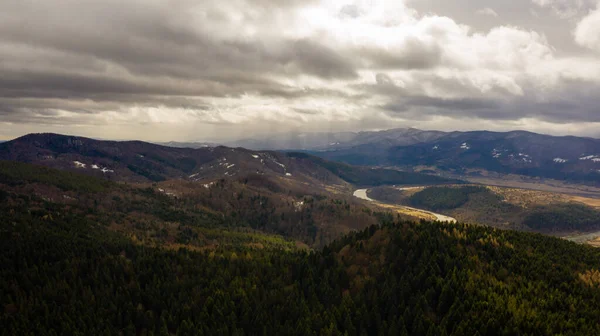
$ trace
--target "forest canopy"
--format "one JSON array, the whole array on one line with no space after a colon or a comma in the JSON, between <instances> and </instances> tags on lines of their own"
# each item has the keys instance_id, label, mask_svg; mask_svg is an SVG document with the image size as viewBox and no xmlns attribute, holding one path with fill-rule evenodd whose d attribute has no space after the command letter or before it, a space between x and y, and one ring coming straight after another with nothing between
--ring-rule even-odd
<instances>
[{"instance_id":1,"label":"forest canopy","mask_svg":"<svg viewBox=\"0 0 600 336\"><path fill-rule=\"evenodd\" d=\"M17 172L19 166L0 165L0 246L0 335L385 335L600 335L600 250L541 235L472 225L406 221L389 213L376 213L341 200L315 196L296 202L278 201L264 190L253 189L251 181L218 181L203 190L217 203L200 203L202 197L177 199L152 188L134 188L84 177L28 168ZM349 223L354 218L354 230L329 243L318 223ZM322 248L308 249L295 239L315 240L319 234Z\"/></svg>"}]
</instances>

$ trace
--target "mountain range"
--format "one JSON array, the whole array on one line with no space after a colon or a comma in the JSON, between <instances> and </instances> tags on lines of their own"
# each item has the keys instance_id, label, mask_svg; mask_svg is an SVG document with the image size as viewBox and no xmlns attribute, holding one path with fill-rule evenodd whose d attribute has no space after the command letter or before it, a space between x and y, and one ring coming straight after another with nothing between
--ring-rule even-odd
<instances>
[{"instance_id":1,"label":"mountain range","mask_svg":"<svg viewBox=\"0 0 600 336\"><path fill-rule=\"evenodd\" d=\"M400 145L408 145L421 142L433 140L447 133L438 131L424 131L413 128L399 128L381 131L347 132L300 132L278 133L250 138L239 139L234 141L214 142L177 142L175 141L158 143L166 146L177 147L198 148L216 146L219 144L231 147L241 147L256 150L300 150L323 151L346 149L367 144L385 147Z\"/></svg>"},{"instance_id":2,"label":"mountain range","mask_svg":"<svg viewBox=\"0 0 600 336\"><path fill-rule=\"evenodd\" d=\"M514 174L540 178L549 178L577 182L596 184L600 183L600 139L570 136L552 136L523 131L499 132L480 131L458 132L425 131L412 128L404 128L373 132L343 133L300 133L237 141L235 145L252 148L266 148L282 150L301 150L330 160L357 165L384 166L392 166L410 169L417 167L429 167L434 170L462 175L477 174L487 171L503 174Z\"/></svg>"},{"instance_id":3,"label":"mountain range","mask_svg":"<svg viewBox=\"0 0 600 336\"><path fill-rule=\"evenodd\" d=\"M375 213L364 204L340 197L301 193L296 188L272 192L243 179L222 179L206 187L196 182L177 179L154 183L115 183L96 177L19 162L0 160L0 263L3 267L0 282L0 335L427 335L599 335L600 302L600 250L541 235L459 223L439 223L407 221L392 213ZM160 190L177 187L182 194L175 197Z\"/></svg>"},{"instance_id":4,"label":"mountain range","mask_svg":"<svg viewBox=\"0 0 600 336\"><path fill-rule=\"evenodd\" d=\"M283 150L287 149L298 150L309 150L326 151L347 149L368 144L372 146L385 147L407 145L434 140L444 135L444 132L436 131L424 131L412 128L401 128L381 131L349 132L291 133L270 135L263 137L244 139L228 143L229 145L255 149L262 149Z\"/></svg>"},{"instance_id":5,"label":"mountain range","mask_svg":"<svg viewBox=\"0 0 600 336\"><path fill-rule=\"evenodd\" d=\"M378 144L366 144L347 149L313 152L317 155L332 160L361 165L395 166L408 167L425 166L463 175L480 174L483 170L504 174L515 174L533 177L548 178L595 184L600 183L600 140L596 139L570 136L559 137L520 131L500 132L474 131L476 132L456 132L448 133L431 140L396 146L382 146Z\"/></svg>"},{"instance_id":6,"label":"mountain range","mask_svg":"<svg viewBox=\"0 0 600 336\"><path fill-rule=\"evenodd\" d=\"M380 168L360 167L330 161L304 153L293 152L253 151L241 148L218 147L190 148L174 148L138 141L108 141L65 135L44 133L27 135L0 145L0 185L5 184L9 192L35 195L42 201L56 202L93 208L108 224L112 215L119 217L113 227L138 234L153 242L172 243L177 240L177 232L172 232L172 223L195 226L191 234L197 247L230 241L226 234L205 231L217 228L251 229L270 234L281 234L311 246L322 246L350 230L364 227L377 222L369 207L351 195L359 187L382 185L431 185L462 182L433 175ZM141 222L159 224L158 230L167 229L170 233L148 233ZM417 219L409 214L401 217Z\"/></svg>"},{"instance_id":7,"label":"mountain range","mask_svg":"<svg viewBox=\"0 0 600 336\"><path fill-rule=\"evenodd\" d=\"M53 134L32 134L0 145L0 262L3 266L0 281L0 335L57 335L70 334L143 335L484 335L598 335L600 307L600 250L541 235L475 225L418 221L393 209L353 198L350 191L361 185L458 183L438 176L333 162L302 152L255 151L230 147L172 148L138 141L116 142ZM450 186L418 191L407 199L415 206L457 211L474 210L483 202L479 216L518 211L511 197L502 198L480 186ZM543 231L555 220L579 230L598 229L598 216L589 210L569 204L549 204L521 229ZM475 149L474 144L460 144L461 150Z\"/></svg>"},{"instance_id":8,"label":"mountain range","mask_svg":"<svg viewBox=\"0 0 600 336\"><path fill-rule=\"evenodd\" d=\"M294 164L288 155L277 151L298 151L319 157L332 161L359 166L390 167L434 173L450 173L455 176L477 176L489 172L520 175L537 178L547 178L594 185L600 185L600 139L570 136L552 136L523 131L501 132L478 131L458 132L424 131L412 127L372 132L289 133L235 141L219 146L213 143L175 142L153 144L136 141L117 142L95 140L77 137L60 137L50 134L29 135L0 145L0 159L17 160L28 162L41 162L45 165L61 168L73 165L76 160L85 165L86 169L95 169L97 175L105 175L109 169L125 180L158 180L195 175L202 177L214 174L233 174L240 169L260 173L264 170L286 176L295 170L309 174L314 173L313 166L308 170ZM92 162L80 161L77 156L93 158ZM254 162L243 159L258 156Z\"/></svg>"},{"instance_id":9,"label":"mountain range","mask_svg":"<svg viewBox=\"0 0 600 336\"><path fill-rule=\"evenodd\" d=\"M81 137L45 133L27 135L0 145L0 160L6 160L37 164L59 169L74 171L118 181L133 182L158 182L170 179L182 179L192 181L208 181L222 178L233 177L237 178L249 175L264 175L314 186L336 184L372 185L391 184L429 184L451 181L442 177L388 169L373 169L332 162L304 153L287 153L271 151L254 151L241 148L218 147L188 148L174 148L138 141L109 141L97 140Z\"/></svg>"}]
</instances>

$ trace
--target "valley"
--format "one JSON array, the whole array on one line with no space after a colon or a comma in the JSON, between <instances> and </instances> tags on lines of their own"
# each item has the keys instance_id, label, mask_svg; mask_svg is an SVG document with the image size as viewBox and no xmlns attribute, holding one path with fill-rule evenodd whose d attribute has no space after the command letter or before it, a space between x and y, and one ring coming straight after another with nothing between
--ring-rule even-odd
<instances>
[{"instance_id":1,"label":"valley","mask_svg":"<svg viewBox=\"0 0 600 336\"><path fill-rule=\"evenodd\" d=\"M392 167L382 168L349 165L326 160L306 153L269 151L222 147L174 148L136 141L118 142L97 140L53 134L32 134L0 145L0 159L13 160L42 165L75 173L80 173L115 182L131 184L134 188L150 190L169 199L177 211L189 212L195 216L197 211L189 207L196 203L209 214L244 218L246 223L235 227L246 227L272 234L290 235L300 244L312 247L322 247L339 236L361 227L350 223L350 219L323 220L311 209L309 219L315 223L313 228L294 229L292 223L298 215L305 220L306 207L314 208L321 198L330 199L337 208L341 205L351 209L346 216L359 212L361 198L370 202L363 205L381 212L392 212L408 219L418 219L478 223L500 228L533 231L559 236L583 235L578 241L589 240L587 235L600 227L594 218L600 197L600 188L561 181L519 177L515 175L477 177L466 176L467 181L486 188L465 196L461 194L449 197L466 197L463 203L447 208L437 208L428 203L411 203L410 198L416 193L429 190L429 186L450 186L455 189L471 188L459 179L460 175L435 171L436 167L418 166L407 172ZM268 197L270 206L283 210L268 215L273 224L254 225L247 223L256 197ZM442 133L425 134L413 129L411 135L416 143L444 137ZM568 221L570 210L586 219L572 226L560 224L555 221ZM217 246L199 232L196 247ZM166 221L163 225L171 237L183 229L176 223L174 231ZM157 241L142 230L137 230L136 239ZM230 190L238 200L233 201L219 190ZM288 224L275 224L275 216L282 216ZM544 218L545 224L537 223L536 215ZM391 130L387 135L396 134L398 130ZM371 219L361 225L370 225ZM361 137L372 139L371 135Z\"/></svg>"},{"instance_id":2,"label":"valley","mask_svg":"<svg viewBox=\"0 0 600 336\"><path fill-rule=\"evenodd\" d=\"M50 0L40 1L0 0L0 336L594 336L600 333L600 0L462 1L422 0L198 0Z\"/></svg>"},{"instance_id":3,"label":"valley","mask_svg":"<svg viewBox=\"0 0 600 336\"><path fill-rule=\"evenodd\" d=\"M320 248L343 235L377 223L379 217L373 211L384 213L389 210L381 208L373 210L350 196L356 185L382 185L390 183L403 184L417 182L435 184L454 180L430 175L393 170L358 167L326 161L320 158L300 153L285 153L265 151L252 151L241 148L207 147L197 149L165 147L137 141L117 142L50 134L32 134L0 145L0 161L0 169L8 191L25 195L33 193L42 200L59 203L61 207L71 207L79 212L92 211L89 216L106 225L110 230L124 234L144 245L172 248L212 249L230 245L235 241L258 246L284 246L288 244L310 248ZM102 194L81 189L79 183L104 190ZM261 238L261 234L271 235L266 240ZM409 213L402 218L413 219Z\"/></svg>"},{"instance_id":4,"label":"valley","mask_svg":"<svg viewBox=\"0 0 600 336\"><path fill-rule=\"evenodd\" d=\"M565 237L573 241L592 244L592 240L598 235L594 233L600 226L600 210L597 199L558 193L538 191L527 189L477 185L448 185L431 187L412 187L414 188L384 186L371 189L368 197L389 204L420 207L429 210L442 210L459 221L463 222L489 225L497 228L540 232L551 235Z\"/></svg>"},{"instance_id":5,"label":"valley","mask_svg":"<svg viewBox=\"0 0 600 336\"><path fill-rule=\"evenodd\" d=\"M317 329L320 334L375 334L389 332L394 335L475 334L480 330L501 331L505 334L525 333L562 334L595 334L600 332L595 319L600 311L597 273L600 268L600 250L545 236L457 223L438 223L405 221L394 216L376 216L370 226L354 230L317 250L309 251L282 236L233 230L232 223L220 223L214 229L199 231L207 238L220 243L212 246L196 247L194 233L200 222L191 220L178 235L176 244L169 244L170 231L176 226L166 226L156 232L167 240L154 245L131 230L143 224L138 222L123 232L97 217L102 208L110 209L110 218L119 221L123 214L99 198L97 210L92 193L106 193L115 188L122 190L116 205L132 206L127 189L94 178L41 169L25 183L27 166L19 165L19 180L0 180L0 261L2 265L0 287L3 309L0 315L1 335L18 335L30 332L37 335L65 334L80 330L90 334L159 334L168 335L261 334L306 335ZM152 197L169 204L173 197L143 189L134 199L150 206L136 213L131 219L153 212ZM77 197L78 203L63 197L49 199L51 189ZM17 174L3 166L0 177ZM363 223L371 217L362 208L365 218L353 218ZM81 209L77 204L85 201L92 209ZM329 213L332 201L324 200ZM164 217L174 224L178 217ZM154 218L144 230L152 230Z\"/></svg>"},{"instance_id":6,"label":"valley","mask_svg":"<svg viewBox=\"0 0 600 336\"><path fill-rule=\"evenodd\" d=\"M193 335L266 334L306 335L317 329L320 334L435 334L462 335L484 330L501 330L507 334L523 331L534 333L544 327L548 334L600 333L593 319L600 312L597 273L600 268L600 250L561 239L532 233L541 232L556 236L565 231L587 233L586 239L572 239L580 243L596 237L598 215L591 207L597 199L522 189L474 185L454 178L392 169L352 166L301 153L286 153L222 147L179 149L138 142L107 142L56 135L33 135L0 145L0 174L0 259L5 268L0 271L1 335L32 333L39 335L69 334L73 329L93 334L129 334ZM587 316L576 325L568 324L574 317ZM300 322L290 323L286 316L297 316ZM574 309L555 308L566 302ZM48 322L28 323L41 317ZM506 320L493 320L506 313Z\"/></svg>"},{"instance_id":7,"label":"valley","mask_svg":"<svg viewBox=\"0 0 600 336\"><path fill-rule=\"evenodd\" d=\"M367 189L357 189L353 195L357 198L372 202L387 209L399 211L397 212L401 213L411 215L421 219L438 221L441 222L446 222L455 223L456 219L448 216L436 213L431 212L426 210L413 208L412 207L389 204L385 204L377 202L376 200L372 199L367 196ZM412 187L415 188L421 188L419 187Z\"/></svg>"},{"instance_id":8,"label":"valley","mask_svg":"<svg viewBox=\"0 0 600 336\"><path fill-rule=\"evenodd\" d=\"M400 168L405 170L420 169L461 179L494 177L500 179L508 176L561 182L572 185L600 187L600 139L570 136L560 137L522 131L502 132L477 131L467 132L449 132L429 131L410 128L353 134L348 141L335 141L332 146L319 147L301 146L302 151L330 160L357 165ZM277 147L278 141L272 141L268 147L288 151L291 147ZM329 136L336 137L335 132ZM245 143L254 143L249 140Z\"/></svg>"},{"instance_id":9,"label":"valley","mask_svg":"<svg viewBox=\"0 0 600 336\"><path fill-rule=\"evenodd\" d=\"M478 171L478 176L466 175L459 175L447 174L456 178L461 178L469 182L477 184L501 187L534 190L545 192L571 195L575 197L580 196L587 202L591 199L600 199L600 187L576 183L571 183L559 180L534 178L520 175L511 175L495 174L487 172Z\"/></svg>"}]
</instances>

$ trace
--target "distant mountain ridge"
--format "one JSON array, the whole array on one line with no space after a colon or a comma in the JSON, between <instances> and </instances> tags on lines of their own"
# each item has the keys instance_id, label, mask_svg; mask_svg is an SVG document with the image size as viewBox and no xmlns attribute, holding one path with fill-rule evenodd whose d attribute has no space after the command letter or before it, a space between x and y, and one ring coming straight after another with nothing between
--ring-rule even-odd
<instances>
[{"instance_id":1,"label":"distant mountain ridge","mask_svg":"<svg viewBox=\"0 0 600 336\"><path fill-rule=\"evenodd\" d=\"M166 142L156 143L157 144L163 146L179 148L193 148L198 149L196 148L216 147L220 145L218 143L208 142L188 142L168 141L170 142Z\"/></svg>"},{"instance_id":2,"label":"distant mountain ridge","mask_svg":"<svg viewBox=\"0 0 600 336\"><path fill-rule=\"evenodd\" d=\"M417 167L460 175L475 175L487 171L503 174L515 174L540 178L548 178L596 185L600 184L600 139L570 136L552 136L523 131L501 132L480 131L456 132L424 131L412 128L405 128L377 132L307 133L292 133L286 143L282 134L263 140L243 140L227 144L239 147L271 147L278 150L297 150L326 159L358 166L399 167L405 170ZM305 162L294 162L288 154L269 150L252 150L219 146L213 147L211 143L168 143L178 148L136 141L103 141L77 137L70 137L53 134L33 134L0 144L0 159L39 163L61 169L87 169L100 176L111 174L118 175L118 180L133 181L158 181L171 178L188 178L192 175L204 178L251 173L272 174L288 177L323 176Z\"/></svg>"},{"instance_id":3,"label":"distant mountain ridge","mask_svg":"<svg viewBox=\"0 0 600 336\"><path fill-rule=\"evenodd\" d=\"M346 149L368 144L372 145L387 146L408 145L425 141L430 141L443 136L446 132L436 131L425 131L413 128L399 128L390 130L376 131L352 132L313 132L307 133L295 132L282 134L268 135L263 137L243 139L225 143L228 146L250 148L248 149L291 150L313 150L324 151Z\"/></svg>"},{"instance_id":4,"label":"distant mountain ridge","mask_svg":"<svg viewBox=\"0 0 600 336\"><path fill-rule=\"evenodd\" d=\"M484 170L504 174L517 174L531 177L548 178L586 183L600 184L600 139L571 136L553 136L524 131L498 132L485 131L455 132L428 131L411 128L400 128L383 131L332 133L295 133L236 141L234 145L252 148L267 148L275 150L301 150L331 160L355 165L378 166L394 166L408 168L423 166L462 175L477 174L477 170Z\"/></svg>"},{"instance_id":5,"label":"distant mountain ridge","mask_svg":"<svg viewBox=\"0 0 600 336\"><path fill-rule=\"evenodd\" d=\"M181 179L193 181L207 181L224 178L239 178L250 175L264 175L314 186L336 184L372 185L391 184L430 184L450 182L450 180L435 176L385 169L372 169L365 167L356 167L341 163L331 162L308 154L265 151L253 151L242 148L215 147L191 148L174 148L138 141L104 141L74 136L47 133L27 135L0 145L0 160L7 160L38 164L58 169L74 171L118 181L133 182L163 181L170 179Z\"/></svg>"},{"instance_id":6,"label":"distant mountain ridge","mask_svg":"<svg viewBox=\"0 0 600 336\"><path fill-rule=\"evenodd\" d=\"M442 170L463 173L480 169L506 174L515 174L536 177L585 182L600 183L600 139L569 136L552 136L523 131L503 132L474 131L472 132L451 132L437 138L412 144L397 146L382 146L367 144L347 149L328 151L314 151L313 153L327 159L360 165L399 166L434 166Z\"/></svg>"}]
</instances>

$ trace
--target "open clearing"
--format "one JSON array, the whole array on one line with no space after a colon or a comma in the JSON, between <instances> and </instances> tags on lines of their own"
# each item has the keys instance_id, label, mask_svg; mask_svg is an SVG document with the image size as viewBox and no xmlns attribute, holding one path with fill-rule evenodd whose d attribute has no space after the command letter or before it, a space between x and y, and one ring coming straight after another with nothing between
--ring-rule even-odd
<instances>
[{"instance_id":1,"label":"open clearing","mask_svg":"<svg viewBox=\"0 0 600 336\"><path fill-rule=\"evenodd\" d=\"M536 180L517 177L494 178L488 177L462 177L470 182L483 185L532 190L570 195L572 196L588 198L592 198L600 200L600 188L576 184L568 184L564 182L552 180Z\"/></svg>"}]
</instances>

